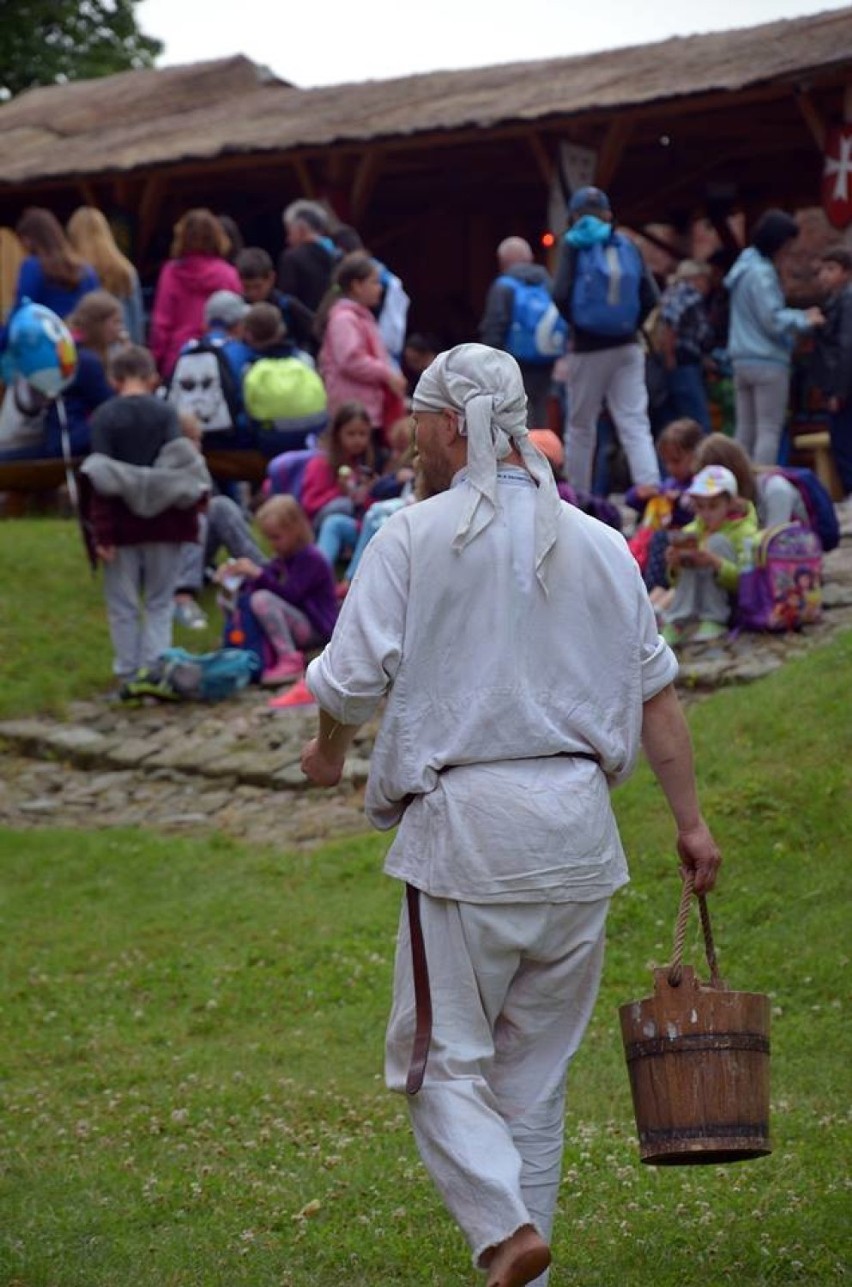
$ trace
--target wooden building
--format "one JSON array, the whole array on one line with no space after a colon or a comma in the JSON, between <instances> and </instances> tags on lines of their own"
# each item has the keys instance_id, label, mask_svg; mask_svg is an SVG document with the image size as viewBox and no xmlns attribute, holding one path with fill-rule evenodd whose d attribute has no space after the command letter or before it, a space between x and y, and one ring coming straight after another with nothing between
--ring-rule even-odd
<instances>
[{"instance_id":1,"label":"wooden building","mask_svg":"<svg viewBox=\"0 0 852 1287\"><path fill-rule=\"evenodd\" d=\"M30 203L49 206L63 219L81 202L95 204L126 225L132 252L148 282L167 253L172 223L185 208L202 204L235 217L249 240L277 253L282 243L281 208L300 195L327 200L341 219L358 227L370 248L401 274L415 302L414 324L437 329L448 342L470 337L495 266L494 248L510 232L534 242L559 219L563 186L584 176L609 190L620 221L638 229L657 222L682 231L703 215L723 229L732 211L750 218L770 204L794 208L819 204L825 134L849 110L852 79L852 6L804 18L595 54L304 90L283 82L241 56L178 68L128 72L101 80L35 89L0 107L0 224L11 224Z\"/></svg>"}]
</instances>

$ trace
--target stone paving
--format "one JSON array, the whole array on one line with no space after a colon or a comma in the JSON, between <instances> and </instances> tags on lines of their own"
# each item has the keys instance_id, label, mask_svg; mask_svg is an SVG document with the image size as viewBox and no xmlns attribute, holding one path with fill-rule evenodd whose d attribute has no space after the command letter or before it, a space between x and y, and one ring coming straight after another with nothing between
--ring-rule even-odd
<instances>
[{"instance_id":1,"label":"stone paving","mask_svg":"<svg viewBox=\"0 0 852 1287\"><path fill-rule=\"evenodd\" d=\"M45 826L79 827L143 826L190 834L218 831L257 844L269 843L283 849L309 848L322 839L364 831L363 794L375 725L361 729L340 787L328 792L307 787L299 767L300 749L315 728L316 708L308 705L274 712L267 707L268 693L253 688L220 705L158 705L135 709L95 701L72 704L63 722L43 716L0 722L0 736L5 752L0 794L0 825L22 828ZM683 649L679 688L688 700L721 686L747 683L771 673L787 660L827 641L839 630L852 628L852 511L843 518L844 537L839 548L825 557L824 620L802 633L783 636L742 635L711 646Z\"/></svg>"}]
</instances>

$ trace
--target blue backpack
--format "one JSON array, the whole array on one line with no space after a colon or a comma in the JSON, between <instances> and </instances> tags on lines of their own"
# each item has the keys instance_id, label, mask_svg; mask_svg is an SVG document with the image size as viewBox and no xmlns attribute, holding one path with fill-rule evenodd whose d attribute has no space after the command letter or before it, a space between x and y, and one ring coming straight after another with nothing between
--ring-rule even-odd
<instances>
[{"instance_id":1,"label":"blue backpack","mask_svg":"<svg viewBox=\"0 0 852 1287\"><path fill-rule=\"evenodd\" d=\"M163 652L157 662L161 683L169 688L178 697L187 700L216 701L223 700L247 686L252 680L256 667L256 660L253 654L240 649L226 648L198 655L181 648L171 648Z\"/></svg>"},{"instance_id":2,"label":"blue backpack","mask_svg":"<svg viewBox=\"0 0 852 1287\"><path fill-rule=\"evenodd\" d=\"M819 538L824 553L833 550L839 544L840 536L839 525L833 501L824 485L811 469L800 467L774 467L771 472L784 478L796 488L801 496L807 512L809 525Z\"/></svg>"},{"instance_id":3,"label":"blue backpack","mask_svg":"<svg viewBox=\"0 0 852 1287\"><path fill-rule=\"evenodd\" d=\"M544 282L532 283L504 274L498 280L499 284L510 287L513 293L513 308L509 331L505 346L507 351L519 361L534 364L551 364L567 350L568 328L553 302L548 285Z\"/></svg>"},{"instance_id":4,"label":"blue backpack","mask_svg":"<svg viewBox=\"0 0 852 1287\"><path fill-rule=\"evenodd\" d=\"M637 329L640 312L640 285L644 270L641 256L635 245L621 233L615 232L606 242L578 249L576 253L571 309L572 324L582 330L604 336L629 339Z\"/></svg>"}]
</instances>

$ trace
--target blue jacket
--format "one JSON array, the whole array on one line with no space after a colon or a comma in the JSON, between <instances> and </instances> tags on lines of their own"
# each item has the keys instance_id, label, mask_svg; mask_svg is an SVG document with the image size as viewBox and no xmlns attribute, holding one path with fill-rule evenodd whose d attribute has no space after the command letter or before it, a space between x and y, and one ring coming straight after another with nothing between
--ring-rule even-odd
<instances>
[{"instance_id":1,"label":"blue jacket","mask_svg":"<svg viewBox=\"0 0 852 1287\"><path fill-rule=\"evenodd\" d=\"M17 309L25 297L36 303L45 305L63 319L72 312L84 295L100 287L100 281L94 270L88 265L84 266L82 278L78 286L71 288L56 283L47 278L37 257L31 255L22 262L19 272L13 309Z\"/></svg>"},{"instance_id":2,"label":"blue jacket","mask_svg":"<svg viewBox=\"0 0 852 1287\"><path fill-rule=\"evenodd\" d=\"M755 362L789 366L796 335L811 330L805 311L786 306L778 274L772 262L752 246L742 252L723 282L730 293L730 324L728 350L732 362Z\"/></svg>"}]
</instances>

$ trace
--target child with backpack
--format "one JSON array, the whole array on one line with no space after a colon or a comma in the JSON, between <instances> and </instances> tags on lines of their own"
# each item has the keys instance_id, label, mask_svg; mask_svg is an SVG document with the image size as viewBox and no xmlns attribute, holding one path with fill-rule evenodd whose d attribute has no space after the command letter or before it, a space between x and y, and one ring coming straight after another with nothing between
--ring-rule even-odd
<instances>
[{"instance_id":1,"label":"child with backpack","mask_svg":"<svg viewBox=\"0 0 852 1287\"><path fill-rule=\"evenodd\" d=\"M218 289L204 303L204 330L201 336L186 343L178 355L168 387L168 400L180 415L193 415L198 422L203 436L215 433L217 449L250 448L252 441L246 426L240 387L240 374L251 353L243 338L244 321L249 308L236 292Z\"/></svg>"},{"instance_id":2,"label":"child with backpack","mask_svg":"<svg viewBox=\"0 0 852 1287\"><path fill-rule=\"evenodd\" d=\"M679 532L672 534L666 553L666 562L674 589L673 601L663 614L664 624L660 634L672 646L685 642L689 631L693 642L702 643L717 640L726 634L742 568L750 564L757 535L757 521L754 506L739 496L736 479L731 471L721 466L707 466L696 474L686 491L695 510L696 518Z\"/></svg>"},{"instance_id":3,"label":"child with backpack","mask_svg":"<svg viewBox=\"0 0 852 1287\"><path fill-rule=\"evenodd\" d=\"M695 419L683 418L669 422L655 444L666 475L658 486L632 487L625 495L625 503L640 513L636 530L628 543L641 569L655 607L662 609L668 601L669 582L665 559L670 532L681 529L694 520L692 505L683 498L696 470L696 453L704 436L703 428Z\"/></svg>"},{"instance_id":4,"label":"child with backpack","mask_svg":"<svg viewBox=\"0 0 852 1287\"><path fill-rule=\"evenodd\" d=\"M791 467L754 467L741 444L723 434L715 433L703 439L696 453L697 468L713 464L722 465L733 473L737 481L740 496L754 503L760 529L767 529L791 522L796 522L814 531L825 553L833 549L839 544L839 525L833 504L827 490L811 470Z\"/></svg>"},{"instance_id":5,"label":"child with backpack","mask_svg":"<svg viewBox=\"0 0 852 1287\"><path fill-rule=\"evenodd\" d=\"M313 354L315 347L313 332L314 313L293 295L288 295L277 289L275 268L268 252L261 247L246 247L238 253L235 262L242 284L244 298L248 305L263 303L270 304L280 312L288 335L302 350Z\"/></svg>"},{"instance_id":6,"label":"child with backpack","mask_svg":"<svg viewBox=\"0 0 852 1287\"><path fill-rule=\"evenodd\" d=\"M322 433L327 425L327 395L311 355L298 347L289 335L280 311L270 302L260 302L251 306L245 318L244 333L249 355L242 373L242 394L247 412L257 427L256 444L268 459L283 452L305 448L310 435Z\"/></svg>"},{"instance_id":7,"label":"child with backpack","mask_svg":"<svg viewBox=\"0 0 852 1287\"><path fill-rule=\"evenodd\" d=\"M553 291L554 302L571 329L571 350L566 361L570 394L569 421L566 434L567 480L579 490L592 491L597 425L602 406L606 404L627 459L633 485L657 485L660 475L650 427L644 353L639 342L639 330L657 303L658 289L635 243L613 226L613 211L607 194L596 187L581 187L571 197L568 208L569 228L565 235Z\"/></svg>"},{"instance_id":8,"label":"child with backpack","mask_svg":"<svg viewBox=\"0 0 852 1287\"><path fill-rule=\"evenodd\" d=\"M332 568L346 551L354 551L363 516L371 501L370 490L375 480L375 460L373 448L371 419L366 408L358 402L347 402L340 406L333 418L320 453L307 463L303 476L301 498L303 507L316 532L318 548Z\"/></svg>"},{"instance_id":9,"label":"child with backpack","mask_svg":"<svg viewBox=\"0 0 852 1287\"><path fill-rule=\"evenodd\" d=\"M177 584L183 544L197 539L197 514L212 486L202 455L181 433L175 409L151 393L158 380L152 353L138 346L129 346L113 356L109 374L118 396L99 407L91 419L92 452L81 468L81 498L84 523L95 558L103 563L107 613L114 652L114 672L122 682L132 680L141 670L151 668L172 641L173 595Z\"/></svg>"},{"instance_id":10,"label":"child with backpack","mask_svg":"<svg viewBox=\"0 0 852 1287\"><path fill-rule=\"evenodd\" d=\"M327 562L314 545L310 523L297 501L291 496L273 496L262 505L256 515L257 526L272 548L273 557L261 566L249 557L230 560L219 568L215 579L222 585L240 581L239 598L257 622L270 654L260 676L261 684L279 686L299 678L304 671L304 649L323 647L329 640L337 617L338 607L332 573Z\"/></svg>"}]
</instances>

